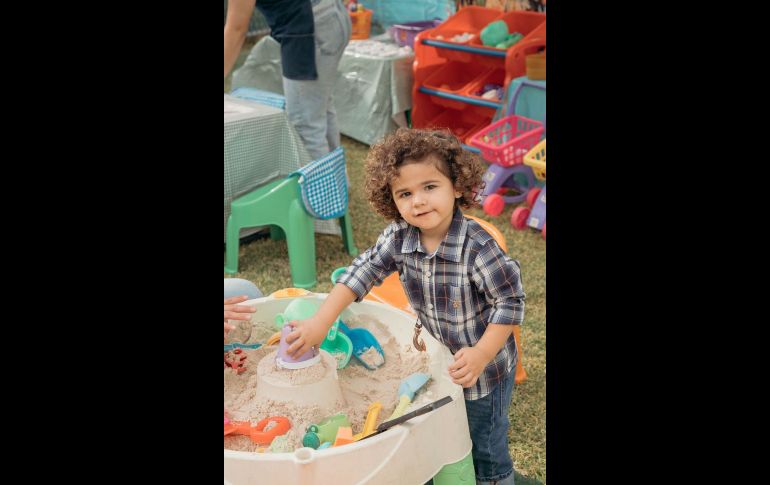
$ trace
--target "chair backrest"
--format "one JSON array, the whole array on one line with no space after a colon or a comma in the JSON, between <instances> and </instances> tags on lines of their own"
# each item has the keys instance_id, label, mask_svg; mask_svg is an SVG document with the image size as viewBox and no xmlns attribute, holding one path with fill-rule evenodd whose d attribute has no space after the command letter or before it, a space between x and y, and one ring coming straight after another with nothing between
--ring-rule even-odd
<instances>
[{"instance_id":1,"label":"chair backrest","mask_svg":"<svg viewBox=\"0 0 770 485\"><path fill-rule=\"evenodd\" d=\"M320 219L330 219L342 217L346 212L348 204L348 193L344 151L341 146L319 159L314 161L294 172L289 176L299 176L298 183L306 211L313 217Z\"/></svg>"}]
</instances>

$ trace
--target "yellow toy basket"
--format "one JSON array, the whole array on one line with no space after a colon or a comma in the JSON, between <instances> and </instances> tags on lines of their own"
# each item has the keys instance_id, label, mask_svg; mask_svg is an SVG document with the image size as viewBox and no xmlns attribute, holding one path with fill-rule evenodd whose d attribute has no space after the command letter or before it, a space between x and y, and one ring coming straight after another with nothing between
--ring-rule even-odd
<instances>
[{"instance_id":1,"label":"yellow toy basket","mask_svg":"<svg viewBox=\"0 0 770 485\"><path fill-rule=\"evenodd\" d=\"M544 139L537 144L524 156L523 161L524 164L532 167L534 173L537 179L542 180L546 180L546 139Z\"/></svg>"}]
</instances>

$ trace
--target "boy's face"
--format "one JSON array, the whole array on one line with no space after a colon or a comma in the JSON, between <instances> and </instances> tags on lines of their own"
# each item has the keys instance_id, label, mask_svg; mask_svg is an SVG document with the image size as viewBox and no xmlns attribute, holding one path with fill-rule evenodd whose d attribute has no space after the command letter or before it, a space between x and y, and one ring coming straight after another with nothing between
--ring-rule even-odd
<instances>
[{"instance_id":1,"label":"boy's face","mask_svg":"<svg viewBox=\"0 0 770 485\"><path fill-rule=\"evenodd\" d=\"M425 235L443 238L450 225L454 211L455 198L461 197L461 193L455 190L451 180L438 169L433 158L429 156L419 161L406 160L405 164L401 166L398 175L391 182L391 193L401 216L408 223L418 228Z\"/></svg>"}]
</instances>

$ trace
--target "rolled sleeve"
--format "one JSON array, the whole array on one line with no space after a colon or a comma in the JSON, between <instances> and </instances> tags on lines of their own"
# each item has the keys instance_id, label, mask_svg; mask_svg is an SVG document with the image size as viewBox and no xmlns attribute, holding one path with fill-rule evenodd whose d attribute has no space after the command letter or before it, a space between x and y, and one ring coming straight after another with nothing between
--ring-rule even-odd
<instances>
[{"instance_id":1,"label":"rolled sleeve","mask_svg":"<svg viewBox=\"0 0 770 485\"><path fill-rule=\"evenodd\" d=\"M338 278L337 283L343 284L351 289L357 295L355 302L360 302L374 286L379 286L386 277L397 270L395 259L395 243L394 238L395 228L392 224L380 235L376 244L357 257L342 275Z\"/></svg>"},{"instance_id":2,"label":"rolled sleeve","mask_svg":"<svg viewBox=\"0 0 770 485\"><path fill-rule=\"evenodd\" d=\"M520 266L518 262L510 258L496 245L486 245L478 254L474 262L472 278L479 289L484 295L488 303L492 308L486 323L510 325L520 325L524 320L525 294L522 287Z\"/></svg>"}]
</instances>

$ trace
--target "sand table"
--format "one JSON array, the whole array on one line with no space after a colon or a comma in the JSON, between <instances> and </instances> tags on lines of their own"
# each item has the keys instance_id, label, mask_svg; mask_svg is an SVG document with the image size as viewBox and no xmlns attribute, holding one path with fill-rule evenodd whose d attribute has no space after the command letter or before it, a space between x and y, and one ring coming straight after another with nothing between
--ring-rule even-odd
<instances>
[{"instance_id":1,"label":"sand table","mask_svg":"<svg viewBox=\"0 0 770 485\"><path fill-rule=\"evenodd\" d=\"M291 421L292 427L286 436L292 449L302 447L302 438L308 425L315 424L336 413L345 413L352 425L354 435L362 431L369 404L378 400L382 405L376 424L388 419L398 403L397 390L402 380L415 372L428 372L428 358L426 354L418 352L410 345L399 346L384 324L371 315L363 314L345 321L350 328L361 327L370 330L380 343L385 354L385 364L376 370L368 370L353 358L345 369L336 370L344 402L337 402L338 408L331 412L320 407L303 395L295 402L282 402L257 394L258 376L296 385L300 394L303 386L317 381L328 372L334 372L334 360L330 358L308 368L295 370L278 369L274 363L277 346L263 346L256 350L242 349L246 356L246 371L239 375L230 368L224 369L224 406L231 419L241 421L249 420L254 424L270 416L285 416ZM258 321L254 319L250 322L230 321L238 327L228 335L228 342L265 342L275 331L272 322ZM233 450L254 451L265 447L252 442L249 436L224 436L224 448ZM432 379L421 392L431 393ZM377 359L373 354L367 358Z\"/></svg>"}]
</instances>

